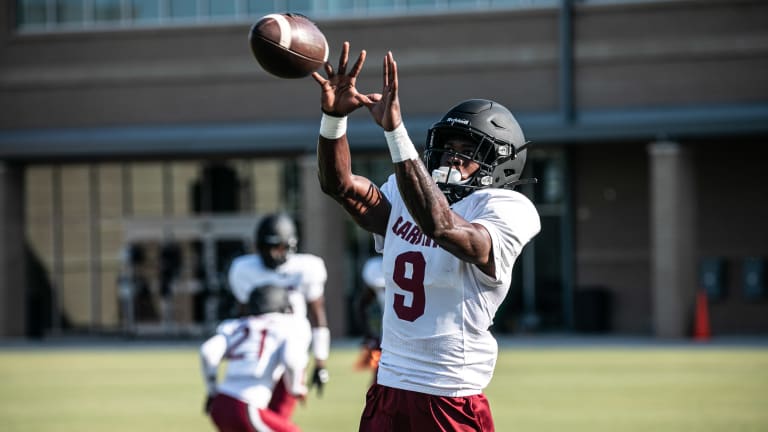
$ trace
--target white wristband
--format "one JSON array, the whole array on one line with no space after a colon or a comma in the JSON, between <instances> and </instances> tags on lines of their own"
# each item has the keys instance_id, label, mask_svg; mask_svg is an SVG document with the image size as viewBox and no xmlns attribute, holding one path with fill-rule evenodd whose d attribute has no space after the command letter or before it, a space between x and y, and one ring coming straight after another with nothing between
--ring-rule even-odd
<instances>
[{"instance_id":1,"label":"white wristband","mask_svg":"<svg viewBox=\"0 0 768 432\"><path fill-rule=\"evenodd\" d=\"M384 133L390 152L393 163L397 163L407 160L418 159L419 156L417 151L408 135L403 123L401 123L397 128L392 131L385 131Z\"/></svg>"},{"instance_id":2,"label":"white wristband","mask_svg":"<svg viewBox=\"0 0 768 432\"><path fill-rule=\"evenodd\" d=\"M347 130L347 117L336 117L323 113L321 121L319 134L326 139L338 139L345 135Z\"/></svg>"},{"instance_id":3,"label":"white wristband","mask_svg":"<svg viewBox=\"0 0 768 432\"><path fill-rule=\"evenodd\" d=\"M315 358L319 360L327 360L329 356L330 344L330 332L328 327L314 327L312 330L312 351Z\"/></svg>"}]
</instances>

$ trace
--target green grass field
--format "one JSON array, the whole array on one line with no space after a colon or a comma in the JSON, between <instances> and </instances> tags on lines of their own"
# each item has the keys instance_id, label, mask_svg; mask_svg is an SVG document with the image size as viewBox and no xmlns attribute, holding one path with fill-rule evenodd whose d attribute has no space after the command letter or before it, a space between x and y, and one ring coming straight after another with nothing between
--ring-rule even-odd
<instances>
[{"instance_id":1,"label":"green grass field","mask_svg":"<svg viewBox=\"0 0 768 432\"><path fill-rule=\"evenodd\" d=\"M498 432L587 432L768 431L768 349L694 347L682 348L545 347L541 348L512 348L501 351L494 379L487 391ZM63 349L0 349L0 430L5 432L176 431L193 432L215 430L201 411L204 394L195 346L167 349ZM297 409L295 420L307 432L355 431L371 375L351 369L358 351L351 349L335 349L329 367L332 377L322 399L311 396L306 405Z\"/></svg>"}]
</instances>

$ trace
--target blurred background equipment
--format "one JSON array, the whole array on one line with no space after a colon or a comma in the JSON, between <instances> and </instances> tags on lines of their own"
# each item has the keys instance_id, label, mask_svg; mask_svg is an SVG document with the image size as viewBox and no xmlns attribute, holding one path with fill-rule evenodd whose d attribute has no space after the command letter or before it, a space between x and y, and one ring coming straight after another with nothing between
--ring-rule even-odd
<instances>
[{"instance_id":1,"label":"blurred background equipment","mask_svg":"<svg viewBox=\"0 0 768 432\"><path fill-rule=\"evenodd\" d=\"M202 335L211 330L219 320L235 316L234 304L226 286L226 271L230 262L246 250L256 218L252 217L210 217L169 220L139 219L125 220L125 241L143 254L157 257L156 261L131 261L121 276L121 297L131 293L132 299L123 303L124 316L123 328L133 335L162 335L193 336ZM173 241L157 241L165 235L172 236ZM128 287L124 280L134 281L132 286Z\"/></svg>"}]
</instances>

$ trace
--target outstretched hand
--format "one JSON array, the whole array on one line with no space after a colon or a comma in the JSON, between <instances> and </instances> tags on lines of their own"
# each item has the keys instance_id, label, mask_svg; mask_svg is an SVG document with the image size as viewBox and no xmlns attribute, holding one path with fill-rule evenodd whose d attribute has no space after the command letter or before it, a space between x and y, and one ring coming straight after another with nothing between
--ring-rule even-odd
<instances>
[{"instance_id":1,"label":"outstretched hand","mask_svg":"<svg viewBox=\"0 0 768 432\"><path fill-rule=\"evenodd\" d=\"M368 100L366 96L360 95L355 86L366 57L366 51L362 50L357 60L347 74L350 47L349 42L344 42L337 70L335 72L329 61L324 64L327 79L317 72L312 73L312 77L319 83L322 89L321 104L322 111L330 115L338 117L346 116L363 105L360 96L362 96L362 100Z\"/></svg>"},{"instance_id":2,"label":"outstretched hand","mask_svg":"<svg viewBox=\"0 0 768 432\"><path fill-rule=\"evenodd\" d=\"M358 100L368 108L375 121L386 131L391 131L398 127L402 121L398 93L398 78L397 65L390 50L384 58L383 71L383 86L381 94L362 95L358 95Z\"/></svg>"}]
</instances>

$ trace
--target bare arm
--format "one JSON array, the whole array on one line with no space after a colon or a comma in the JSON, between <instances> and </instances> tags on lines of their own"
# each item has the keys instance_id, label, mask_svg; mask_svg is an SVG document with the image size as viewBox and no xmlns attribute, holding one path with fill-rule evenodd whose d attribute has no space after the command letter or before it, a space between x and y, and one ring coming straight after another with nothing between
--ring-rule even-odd
<instances>
[{"instance_id":1,"label":"bare arm","mask_svg":"<svg viewBox=\"0 0 768 432\"><path fill-rule=\"evenodd\" d=\"M451 210L447 200L436 184L419 158L396 162L394 166L399 190L406 206L423 233L435 240L439 245L460 259L478 266L480 270L489 275L495 275L491 236L482 225L470 223ZM398 79L396 63L390 51L384 59L384 79L382 95L368 95L367 100L359 98L369 109L375 120L386 131L392 131L402 124L398 93Z\"/></svg>"},{"instance_id":2,"label":"bare arm","mask_svg":"<svg viewBox=\"0 0 768 432\"><path fill-rule=\"evenodd\" d=\"M359 226L366 230L377 234L384 235L391 207L389 202L379 189L367 178L353 174L351 170L351 158L346 135L334 141L320 136L317 149L318 165L319 170L318 175L322 191L338 202L355 221Z\"/></svg>"},{"instance_id":3,"label":"bare arm","mask_svg":"<svg viewBox=\"0 0 768 432\"><path fill-rule=\"evenodd\" d=\"M327 320L325 309L324 298L322 296L317 299L313 301L307 302L308 308L308 317L312 328L319 327L328 327Z\"/></svg>"},{"instance_id":4,"label":"bare arm","mask_svg":"<svg viewBox=\"0 0 768 432\"><path fill-rule=\"evenodd\" d=\"M407 207L422 231L437 242L443 248L462 260L477 265L480 270L492 277L495 273L495 268L492 256L492 244L490 235L483 225L470 223L450 209L447 199L429 174L420 160L410 160L395 164L395 171L400 192Z\"/></svg>"},{"instance_id":5,"label":"bare arm","mask_svg":"<svg viewBox=\"0 0 768 432\"><path fill-rule=\"evenodd\" d=\"M378 188L367 178L353 174L351 168L351 155L346 133L334 139L319 135L317 153L319 170L318 174L321 190L339 203L352 217L358 225L371 232L384 235L391 205ZM355 86L356 81L365 60L366 54L363 50L348 74L346 72L349 54L349 43L345 42L343 46L338 71L334 71L330 63L325 63L326 79L316 72L312 76L322 87L321 105L324 114L337 118L345 117L362 105L360 98L366 101L367 97L359 94Z\"/></svg>"}]
</instances>

